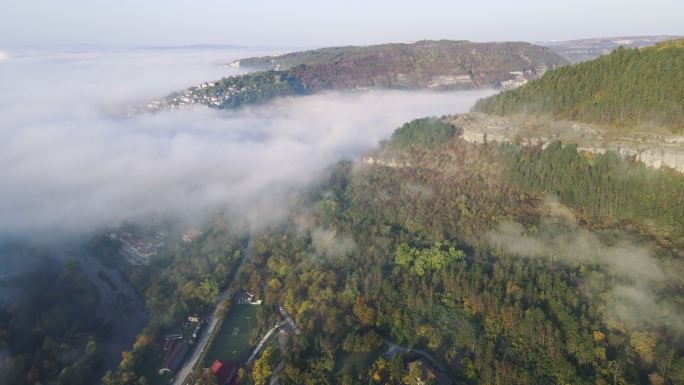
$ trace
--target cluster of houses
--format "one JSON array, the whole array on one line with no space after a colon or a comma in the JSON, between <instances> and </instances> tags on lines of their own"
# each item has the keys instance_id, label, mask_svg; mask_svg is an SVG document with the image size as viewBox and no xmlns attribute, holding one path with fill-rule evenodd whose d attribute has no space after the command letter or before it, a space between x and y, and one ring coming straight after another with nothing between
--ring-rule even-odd
<instances>
[{"instance_id":1,"label":"cluster of houses","mask_svg":"<svg viewBox=\"0 0 684 385\"><path fill-rule=\"evenodd\" d=\"M186 231L185 231L182 236L181 238L183 242L188 243L189 243L193 241L198 238L201 234L201 232L195 229L190 229Z\"/></svg>"},{"instance_id":2,"label":"cluster of houses","mask_svg":"<svg viewBox=\"0 0 684 385\"><path fill-rule=\"evenodd\" d=\"M112 232L109 236L110 239L117 239L122 242L122 254L127 261L129 263L133 265L148 265L152 256L157 254L160 248L164 246L165 234L161 232L153 235L140 236L136 236L126 231L121 231L119 232Z\"/></svg>"},{"instance_id":3,"label":"cluster of houses","mask_svg":"<svg viewBox=\"0 0 684 385\"><path fill-rule=\"evenodd\" d=\"M434 367L428 362L422 358L407 363L406 367L409 373L417 375L416 384L421 385L431 384L440 385L453 385L454 383L447 375Z\"/></svg>"},{"instance_id":4,"label":"cluster of houses","mask_svg":"<svg viewBox=\"0 0 684 385\"><path fill-rule=\"evenodd\" d=\"M164 98L151 101L141 109L148 112L153 112L163 110L168 110L185 108L192 105L199 104L216 107L221 106L223 103L244 90L244 88L238 88L235 86L230 86L218 92L207 91L207 89L216 85L216 82L206 82L194 87L189 88L180 93L176 93ZM142 112L140 111L134 111L131 113Z\"/></svg>"},{"instance_id":5,"label":"cluster of houses","mask_svg":"<svg viewBox=\"0 0 684 385\"><path fill-rule=\"evenodd\" d=\"M179 368L184 360L187 354L190 349L190 345L188 342L181 339L172 341L169 345L169 349L172 349L167 353L167 357L162 367L159 371L159 375L175 373ZM165 341L165 346L167 345Z\"/></svg>"},{"instance_id":6,"label":"cluster of houses","mask_svg":"<svg viewBox=\"0 0 684 385\"><path fill-rule=\"evenodd\" d=\"M261 305L262 304L262 300L254 300L254 296L255 297L253 293L247 290L242 290L244 291L240 291L234 295L234 299L233 300L235 304L259 305Z\"/></svg>"},{"instance_id":7,"label":"cluster of houses","mask_svg":"<svg viewBox=\"0 0 684 385\"><path fill-rule=\"evenodd\" d=\"M529 81L525 77L523 71L514 71L509 73L512 77L511 79L505 80L500 83L501 88L507 90L517 88L527 83Z\"/></svg>"},{"instance_id":8,"label":"cluster of houses","mask_svg":"<svg viewBox=\"0 0 684 385\"><path fill-rule=\"evenodd\" d=\"M158 254L159 250L165 245L165 241L167 237L164 232L159 232L152 235L136 235L124 230L117 230L109 233L109 239L118 240L122 243L121 253L128 263L135 265L148 265L152 257ZM189 243L197 239L202 233L196 229L189 229L182 234L181 239L184 243Z\"/></svg>"},{"instance_id":9,"label":"cluster of houses","mask_svg":"<svg viewBox=\"0 0 684 385\"><path fill-rule=\"evenodd\" d=\"M168 374L174 374L185 360L188 353L198 337L200 333L204 323L198 316L193 314L187 317L187 321L182 324L182 329L180 333L172 334L165 336L163 347L165 358L163 366L159 371L159 375Z\"/></svg>"}]
</instances>

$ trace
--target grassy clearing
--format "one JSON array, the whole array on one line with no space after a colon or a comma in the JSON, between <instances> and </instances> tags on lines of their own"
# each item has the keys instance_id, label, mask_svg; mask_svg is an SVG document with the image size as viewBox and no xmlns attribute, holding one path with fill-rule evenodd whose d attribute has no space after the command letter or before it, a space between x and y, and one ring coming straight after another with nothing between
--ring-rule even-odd
<instances>
[{"instance_id":1,"label":"grassy clearing","mask_svg":"<svg viewBox=\"0 0 684 385\"><path fill-rule=\"evenodd\" d=\"M249 337L250 329L254 327L256 320L257 307L250 305L232 305L229 314L227 314L205 360L205 366L209 366L216 359L232 362L245 362L251 352L251 347L248 341Z\"/></svg>"}]
</instances>

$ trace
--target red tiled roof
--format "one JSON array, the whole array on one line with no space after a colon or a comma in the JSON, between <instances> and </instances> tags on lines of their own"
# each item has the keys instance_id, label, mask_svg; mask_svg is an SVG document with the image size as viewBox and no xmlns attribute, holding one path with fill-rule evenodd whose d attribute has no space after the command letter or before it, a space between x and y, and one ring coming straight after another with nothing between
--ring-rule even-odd
<instances>
[{"instance_id":1,"label":"red tiled roof","mask_svg":"<svg viewBox=\"0 0 684 385\"><path fill-rule=\"evenodd\" d=\"M236 382L237 376L234 375L237 370L237 366L235 364L224 362L220 360L215 360L212 364L210 368L211 372L217 377L217 381L219 385L223 385L230 379L234 379L231 384Z\"/></svg>"}]
</instances>

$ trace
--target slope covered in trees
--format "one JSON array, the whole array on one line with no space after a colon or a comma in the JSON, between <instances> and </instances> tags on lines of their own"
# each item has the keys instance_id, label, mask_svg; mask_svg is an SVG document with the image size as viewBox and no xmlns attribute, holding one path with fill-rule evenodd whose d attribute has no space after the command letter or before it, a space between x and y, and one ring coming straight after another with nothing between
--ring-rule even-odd
<instances>
[{"instance_id":1,"label":"slope covered in trees","mask_svg":"<svg viewBox=\"0 0 684 385\"><path fill-rule=\"evenodd\" d=\"M337 83L352 81L359 82L378 82L387 86L424 86L436 76L472 75L475 82L493 84L497 81L507 79L510 71L521 71L554 68L568 62L550 49L527 43L519 42L505 42L475 43L467 41L439 40L441 41L421 41L410 43L398 43L368 46L354 46L325 48L282 55L242 59L238 61L240 66L264 70L301 68L303 72L315 74L326 74L330 81ZM328 71L334 68L335 74Z\"/></svg>"},{"instance_id":2,"label":"slope covered in trees","mask_svg":"<svg viewBox=\"0 0 684 385\"><path fill-rule=\"evenodd\" d=\"M196 290L209 280L222 287L238 262L241 244L251 248L249 256L236 280L265 302L256 315L254 330L263 332L275 323L279 305L290 313L302 333L295 333L241 373L240 384L264 384L277 362L284 363L279 377L282 384L417 384L420 375L406 366L420 351L434 359L434 365L459 384L680 384L684 379L684 275L684 216L682 210L684 176L627 162L615 154L592 155L578 152L574 146L554 143L545 148L500 144L472 144L452 135L452 129L433 119L423 119L404 125L376 155L405 160L405 167L340 162L327 178L291 197L294 207L286 221L253 230L247 243L241 229L218 221L207 234L185 247L169 249L148 267L128 268L127 277L144 293L154 318L131 352L126 352L118 371L105 378L105 384L127 385L162 382L155 370L159 364L158 350L164 335L189 311L200 311L212 301L200 301ZM419 350L385 357L390 343ZM428 145L398 145L415 139Z\"/></svg>"},{"instance_id":3,"label":"slope covered in trees","mask_svg":"<svg viewBox=\"0 0 684 385\"><path fill-rule=\"evenodd\" d=\"M453 137L457 130L455 126L443 120L435 118L422 118L405 123L392 134L389 143L392 146L400 148L421 147L432 147L449 142Z\"/></svg>"},{"instance_id":4,"label":"slope covered in trees","mask_svg":"<svg viewBox=\"0 0 684 385\"><path fill-rule=\"evenodd\" d=\"M61 264L45 258L40 268L17 276L11 286L21 289L21 294L10 306L0 306L0 383L9 385L32 384L67 385L88 385L95 382L103 361L103 349L100 344L105 345L108 339L107 328L97 316L100 299L97 289L89 280L76 260L70 259ZM10 290L4 284L2 290ZM2 252L7 254L7 250L3 247Z\"/></svg>"},{"instance_id":5,"label":"slope covered in trees","mask_svg":"<svg viewBox=\"0 0 684 385\"><path fill-rule=\"evenodd\" d=\"M291 70L311 89L341 89L365 87L398 88L454 88L459 89L497 86L500 82L512 78L510 72L519 71L526 72L525 77L534 78L541 71L567 64L567 61L549 49L527 43L515 42L474 43L466 41L439 40L354 47L334 47L275 56L243 59L239 61L240 66L264 70Z\"/></svg>"},{"instance_id":6,"label":"slope covered in trees","mask_svg":"<svg viewBox=\"0 0 684 385\"><path fill-rule=\"evenodd\" d=\"M564 41L545 42L540 44L552 49L573 63L581 62L594 59L622 46L626 48L640 48L650 46L666 40L672 40L682 38L679 36L657 35L659 36L629 36L615 37L593 38Z\"/></svg>"},{"instance_id":7,"label":"slope covered in trees","mask_svg":"<svg viewBox=\"0 0 684 385\"><path fill-rule=\"evenodd\" d=\"M467 144L454 139L436 149L417 147L398 150L414 167L356 166L342 162L331 177L302 200L302 210L293 214L291 222L263 231L253 240L253 259L246 267L241 282L256 289L268 304L281 304L291 311L302 331L286 354L281 380L287 384L417 383L416 375L404 366L411 356L381 357L356 363L345 358L387 351L380 338L428 352L452 379L464 384L677 384L684 380L684 329L678 319L683 313L680 269L682 234L660 238L651 230L664 222L666 229L683 227L682 216L671 216L668 201L682 198L682 185L662 185L672 192L634 191L648 195L651 202L641 203L638 195L623 196L619 190L643 177L662 182L683 182L683 177L628 164L612 153L595 160L575 151L574 147L555 144L546 149ZM314 240L319 232L332 233L330 243L354 244L353 249L319 248ZM517 248L491 240L513 224L522 231L509 239ZM659 245L650 255L643 251L651 241ZM585 172L592 181L588 189L582 181ZM558 201L549 202L548 194L558 194Z\"/></svg>"},{"instance_id":8,"label":"slope covered in trees","mask_svg":"<svg viewBox=\"0 0 684 385\"><path fill-rule=\"evenodd\" d=\"M673 237L683 244L684 238L684 178L677 172L656 172L640 164L628 164L618 154L611 152L589 157L578 152L575 145L562 146L559 142L555 142L542 151L516 150L509 153L509 172L505 175L509 181L531 193L539 195L551 194L557 196L580 213L594 221L618 221L625 220L649 226L655 234Z\"/></svg>"},{"instance_id":9,"label":"slope covered in trees","mask_svg":"<svg viewBox=\"0 0 684 385\"><path fill-rule=\"evenodd\" d=\"M284 55L239 60L241 66L257 69L259 72L230 77L189 89L148 105L152 110L187 104L204 104L218 108L233 108L248 104L261 103L280 96L313 94L321 91L377 88L384 89L473 89L499 86L502 81L524 78L532 80L548 69L569 63L550 49L522 42L488 43L473 43L465 41L422 41L414 43L390 44L360 47L338 47L293 53Z\"/></svg>"},{"instance_id":10,"label":"slope covered in trees","mask_svg":"<svg viewBox=\"0 0 684 385\"><path fill-rule=\"evenodd\" d=\"M499 115L523 114L546 115L559 119L565 119L623 127L657 126L678 132L684 131L684 40L675 40L640 49L617 49L610 54L591 61L550 71L541 78L515 90L508 91L478 102L473 110Z\"/></svg>"}]
</instances>

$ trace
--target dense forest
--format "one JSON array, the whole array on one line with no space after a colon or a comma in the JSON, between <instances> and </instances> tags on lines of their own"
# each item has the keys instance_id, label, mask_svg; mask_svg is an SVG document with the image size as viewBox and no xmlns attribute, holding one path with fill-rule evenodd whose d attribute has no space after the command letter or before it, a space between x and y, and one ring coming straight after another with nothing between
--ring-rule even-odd
<instances>
[{"instance_id":1,"label":"dense forest","mask_svg":"<svg viewBox=\"0 0 684 385\"><path fill-rule=\"evenodd\" d=\"M101 345L107 342L107 328L97 316L100 299L97 290L74 259L69 259L62 263L44 257L40 267L15 277L12 286L21 293L11 305L0 307L0 384L7 385L33 384L60 385L88 385L96 381L102 362ZM16 246L11 250L3 249L3 253L16 253ZM32 250L27 252L41 254L44 252Z\"/></svg>"},{"instance_id":2,"label":"dense forest","mask_svg":"<svg viewBox=\"0 0 684 385\"><path fill-rule=\"evenodd\" d=\"M334 84L363 85L368 85L374 82L379 85L399 87L425 87L434 77L460 75L472 75L474 83L479 86L493 85L497 82L508 78L510 72L554 68L569 62L548 48L522 42L499 42L481 43L445 40L433 41L427 40L408 43L399 43L365 46L332 47L271 56L247 58L237 61L240 66L259 70L286 70L299 68L308 73L302 78L324 77Z\"/></svg>"},{"instance_id":3,"label":"dense forest","mask_svg":"<svg viewBox=\"0 0 684 385\"><path fill-rule=\"evenodd\" d=\"M286 364L280 379L286 384L355 383L415 383L416 378L405 368L403 355L390 360L383 357L357 362L347 358L383 350L384 340L432 353L440 367L458 382L477 384L678 384L684 382L684 311L681 251L683 222L680 212L683 176L630 164L611 153L595 158L578 153L574 147L555 144L543 150L506 145L471 145L454 139L431 149L417 148L399 150L415 167L357 166L342 162L326 182L302 199L302 210L293 215L291 222L260 233L253 242L253 258L240 277L245 286L256 287L270 305L281 303L293 312L303 331L283 358ZM657 182L645 186L636 182L644 177ZM502 235L510 227L520 231L507 238Z\"/></svg>"},{"instance_id":4,"label":"dense forest","mask_svg":"<svg viewBox=\"0 0 684 385\"><path fill-rule=\"evenodd\" d=\"M511 157L505 160L510 167L505 179L531 193L541 195L551 194L557 196L566 204L591 221L596 222L610 221L614 223L619 220L648 225L652 234L675 241L678 246L684 245L684 179L680 173L665 171L655 172L640 163L629 164L614 152L589 156L578 152L575 145L562 146L560 142L555 142L542 151L525 151L513 148L507 155Z\"/></svg>"},{"instance_id":5,"label":"dense forest","mask_svg":"<svg viewBox=\"0 0 684 385\"><path fill-rule=\"evenodd\" d=\"M457 135L460 129L442 119L426 118L406 123L370 154L374 162L340 162L312 186L289 196L290 216L282 222L263 228L250 228L241 218L219 213L197 240L169 244L146 266L130 265L120 256L120 243L104 234L93 237L86 249L108 266L116 266L143 299L152 318L129 351L124 351L118 368L105 374L104 385L149 385L170 380L157 374L165 354L160 351L165 334L176 332L189 313L205 315L214 308L218 294L232 283L253 291L265 303L256 314L255 333L274 323L280 305L289 311L301 332L291 336L287 343L268 347L252 366L240 369L240 384L265 384L280 363L282 384L425 384L422 373L409 363L423 359L457 384L631 384L676 385L684 381L684 176L671 171L650 169L613 153L591 154L578 152L575 145L521 146L513 144L468 144ZM99 342L107 340L95 312L99 302L97 292L74 260L70 260L39 277L40 284L27 287L27 300L0 311L3 384L86 384L100 366ZM276 85L267 94L238 78L213 85L227 92L243 91L247 102L304 91L287 73L273 71L252 75L254 84ZM647 55L650 49L639 51L620 50L598 61ZM680 49L675 42L654 48L654 56ZM198 385L216 382L207 372L198 372Z\"/></svg>"},{"instance_id":6,"label":"dense forest","mask_svg":"<svg viewBox=\"0 0 684 385\"><path fill-rule=\"evenodd\" d=\"M622 128L659 126L677 132L684 130L684 39L658 43L656 46L639 49L618 48L610 54L585 63L564 67L548 72L540 79L515 90L508 91L478 102L473 109L495 115L526 114L551 116L558 119L565 119L609 125Z\"/></svg>"},{"instance_id":7,"label":"dense forest","mask_svg":"<svg viewBox=\"0 0 684 385\"><path fill-rule=\"evenodd\" d=\"M399 148L422 147L431 148L446 143L451 140L457 131L456 127L449 123L436 118L421 118L406 123L394 131L389 141L390 146Z\"/></svg>"},{"instance_id":8,"label":"dense forest","mask_svg":"<svg viewBox=\"0 0 684 385\"><path fill-rule=\"evenodd\" d=\"M251 233L250 258L237 276L237 285L250 288L266 303L257 316L259 325L271 324L280 304L292 314L302 334L294 335L286 347L268 348L252 367L240 373L240 384L265 384L279 362L284 364L279 380L285 384L418 384L422 375L407 363L425 354L437 368L458 384L681 384L684 380L684 263L684 218L681 214L684 176L631 163L613 153L598 155L579 153L575 146L554 143L546 147L521 147L511 144L468 144L438 119L422 119L404 125L374 155L378 157L400 157L412 166L400 167L342 162L333 168L326 179L292 197L295 208L285 222ZM142 384L151 382L161 333L189 310L203 308L196 292L204 279L224 286L244 242L244 232L218 221L203 239L169 254L150 267L167 272L161 275L131 269L128 277L142 289L155 319L124 359L118 371L105 377L105 384ZM389 343L412 350L386 358ZM408 146L401 144L413 139L430 145ZM198 383L212 384L213 378L203 374Z\"/></svg>"}]
</instances>

